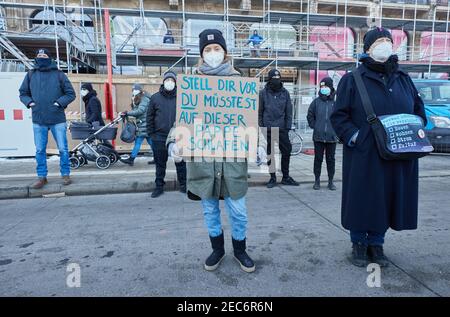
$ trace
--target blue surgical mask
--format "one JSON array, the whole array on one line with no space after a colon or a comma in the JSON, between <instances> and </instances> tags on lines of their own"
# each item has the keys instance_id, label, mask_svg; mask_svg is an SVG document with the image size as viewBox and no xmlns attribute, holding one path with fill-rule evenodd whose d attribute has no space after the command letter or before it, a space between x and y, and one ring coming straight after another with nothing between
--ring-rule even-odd
<instances>
[{"instance_id":1,"label":"blue surgical mask","mask_svg":"<svg viewBox=\"0 0 450 317\"><path fill-rule=\"evenodd\" d=\"M50 67L52 62L53 61L49 58L35 58L35 61L37 65L39 68L44 67Z\"/></svg>"},{"instance_id":2,"label":"blue surgical mask","mask_svg":"<svg viewBox=\"0 0 450 317\"><path fill-rule=\"evenodd\" d=\"M331 92L331 89L328 87L322 87L321 89L320 87L320 92L322 95L329 96Z\"/></svg>"}]
</instances>

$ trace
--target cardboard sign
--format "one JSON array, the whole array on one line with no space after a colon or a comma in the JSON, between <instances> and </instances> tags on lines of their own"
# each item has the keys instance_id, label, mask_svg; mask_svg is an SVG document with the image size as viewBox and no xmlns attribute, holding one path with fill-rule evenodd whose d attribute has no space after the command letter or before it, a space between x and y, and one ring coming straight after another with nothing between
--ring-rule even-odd
<instances>
[{"instance_id":1,"label":"cardboard sign","mask_svg":"<svg viewBox=\"0 0 450 317\"><path fill-rule=\"evenodd\" d=\"M178 74L177 79L177 93L176 134L177 146L181 149L183 157L222 158L245 158L253 160L256 158L256 153L258 133L258 112L259 80L255 78L206 76Z\"/></svg>"}]
</instances>

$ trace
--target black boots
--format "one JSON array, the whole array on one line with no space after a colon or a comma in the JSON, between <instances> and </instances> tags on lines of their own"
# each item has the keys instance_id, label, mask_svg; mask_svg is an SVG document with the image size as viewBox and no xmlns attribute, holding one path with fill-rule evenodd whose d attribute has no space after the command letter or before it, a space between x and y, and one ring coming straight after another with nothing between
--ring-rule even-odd
<instances>
[{"instance_id":1,"label":"black boots","mask_svg":"<svg viewBox=\"0 0 450 317\"><path fill-rule=\"evenodd\" d=\"M320 179L318 179L316 178L313 188L315 190L320 190L321 186L320 185Z\"/></svg>"},{"instance_id":2,"label":"black boots","mask_svg":"<svg viewBox=\"0 0 450 317\"><path fill-rule=\"evenodd\" d=\"M223 233L217 237L210 237L210 239L213 251L210 255L206 260L204 266L205 270L209 271L213 271L217 269L223 259L225 255L224 244L224 238ZM234 256L243 271L250 273L255 271L255 264L246 252L246 240L239 241L239 240L232 239L232 242L234 250Z\"/></svg>"},{"instance_id":3,"label":"black boots","mask_svg":"<svg viewBox=\"0 0 450 317\"><path fill-rule=\"evenodd\" d=\"M157 186L154 190L151 195L152 198L156 198L160 196L164 193L163 187L161 187Z\"/></svg>"},{"instance_id":4,"label":"black boots","mask_svg":"<svg viewBox=\"0 0 450 317\"><path fill-rule=\"evenodd\" d=\"M134 164L134 162L135 158L130 157L126 159L120 159L120 161L131 166L135 165Z\"/></svg>"},{"instance_id":5,"label":"black boots","mask_svg":"<svg viewBox=\"0 0 450 317\"><path fill-rule=\"evenodd\" d=\"M353 247L351 259L352 264L359 267L366 267L370 263L375 263L382 267L386 267L389 265L389 261L385 255L384 256L383 246L378 245L374 246L367 246L360 243L353 243Z\"/></svg>"},{"instance_id":6,"label":"black boots","mask_svg":"<svg viewBox=\"0 0 450 317\"><path fill-rule=\"evenodd\" d=\"M376 263L382 267L386 267L389 265L389 261L385 255L384 256L383 246L382 246L376 245L378 246L369 246L367 249L367 253L371 263Z\"/></svg>"},{"instance_id":7,"label":"black boots","mask_svg":"<svg viewBox=\"0 0 450 317\"><path fill-rule=\"evenodd\" d=\"M206 259L204 266L205 270L210 271L217 269L223 259L225 255L224 244L224 239L223 232L220 236L216 237L211 237L210 235L210 239L213 251L210 256Z\"/></svg>"},{"instance_id":8,"label":"black boots","mask_svg":"<svg viewBox=\"0 0 450 317\"><path fill-rule=\"evenodd\" d=\"M328 185L328 189L332 191L335 191L336 190L336 186L334 184L333 179L329 179Z\"/></svg>"},{"instance_id":9,"label":"black boots","mask_svg":"<svg viewBox=\"0 0 450 317\"><path fill-rule=\"evenodd\" d=\"M365 267L369 264L369 260L367 255L367 251L368 249L366 245L359 243L353 243L352 255L350 259L351 263L356 266L361 267Z\"/></svg>"},{"instance_id":10,"label":"black boots","mask_svg":"<svg viewBox=\"0 0 450 317\"><path fill-rule=\"evenodd\" d=\"M266 184L267 188L272 188L276 186L277 184L276 175L275 173L271 173L271 177L268 183Z\"/></svg>"},{"instance_id":11,"label":"black boots","mask_svg":"<svg viewBox=\"0 0 450 317\"><path fill-rule=\"evenodd\" d=\"M240 268L244 271L248 273L254 272L255 270L255 265L253 261L246 252L246 239L245 239L241 241L233 239L232 238L232 242L234 250L234 257L238 262L240 264Z\"/></svg>"},{"instance_id":12,"label":"black boots","mask_svg":"<svg viewBox=\"0 0 450 317\"><path fill-rule=\"evenodd\" d=\"M299 183L295 181L292 177L288 176L284 177L283 177L281 182L283 185L292 186L299 186Z\"/></svg>"}]
</instances>

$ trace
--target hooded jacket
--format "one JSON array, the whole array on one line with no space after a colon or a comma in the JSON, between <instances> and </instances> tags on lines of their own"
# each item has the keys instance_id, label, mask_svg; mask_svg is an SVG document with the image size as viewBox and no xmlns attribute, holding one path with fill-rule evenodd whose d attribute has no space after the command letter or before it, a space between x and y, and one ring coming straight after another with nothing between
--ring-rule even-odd
<instances>
[{"instance_id":1,"label":"hooded jacket","mask_svg":"<svg viewBox=\"0 0 450 317\"><path fill-rule=\"evenodd\" d=\"M27 73L23 81L19 90L21 102L29 109L32 102L36 103L32 108L32 119L33 123L41 125L54 125L60 123L66 122L64 110L70 103L74 101L76 96L72 85L66 75L57 68L56 64L53 60L49 67L41 67L35 66L34 69Z\"/></svg>"},{"instance_id":2,"label":"hooded jacket","mask_svg":"<svg viewBox=\"0 0 450 317\"><path fill-rule=\"evenodd\" d=\"M176 116L176 87L171 91L166 91L163 85L161 85L159 92L152 95L147 113L147 131L152 140L165 142L169 133L175 122Z\"/></svg>"}]
</instances>

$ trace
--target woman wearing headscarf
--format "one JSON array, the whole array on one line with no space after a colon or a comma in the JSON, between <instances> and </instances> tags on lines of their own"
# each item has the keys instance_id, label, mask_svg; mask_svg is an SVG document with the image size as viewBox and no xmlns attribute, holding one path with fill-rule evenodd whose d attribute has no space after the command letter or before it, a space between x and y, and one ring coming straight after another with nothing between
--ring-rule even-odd
<instances>
[{"instance_id":1,"label":"woman wearing headscarf","mask_svg":"<svg viewBox=\"0 0 450 317\"><path fill-rule=\"evenodd\" d=\"M417 228L418 208L418 160L385 160L379 155L373 133L352 73L343 76L338 86L335 110L330 118L337 136L344 142L343 159L342 220L343 227L349 230L353 247L351 260L354 265L366 266L369 260L385 267L390 263L384 253L383 247L386 231L390 228L394 230L412 230ZM408 74L399 68L397 56L393 54L393 41L390 32L383 28L375 28L364 35L364 53L360 57L361 64L358 68L376 115L414 114L419 116L426 122L423 102Z\"/></svg>"}]
</instances>

